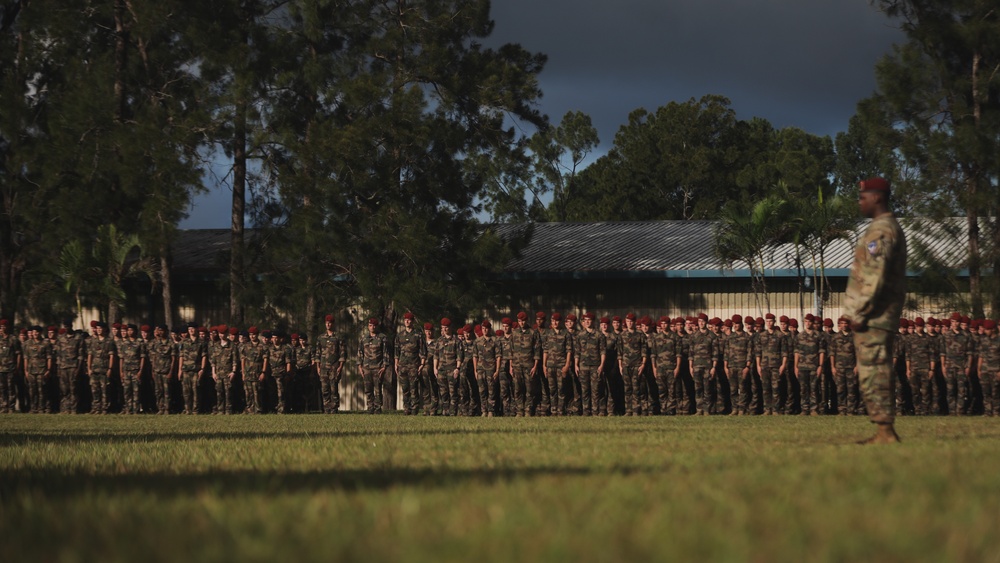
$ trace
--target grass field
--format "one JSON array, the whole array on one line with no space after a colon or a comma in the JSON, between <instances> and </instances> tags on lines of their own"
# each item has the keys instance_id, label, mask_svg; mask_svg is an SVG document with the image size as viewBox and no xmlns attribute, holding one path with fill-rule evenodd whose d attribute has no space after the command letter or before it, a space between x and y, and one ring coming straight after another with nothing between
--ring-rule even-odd
<instances>
[{"instance_id":1,"label":"grass field","mask_svg":"<svg viewBox=\"0 0 1000 563\"><path fill-rule=\"evenodd\" d=\"M2 415L0 426L0 560L5 561L610 561L1000 561L1000 418L906 418L898 424L904 444L888 447L855 446L852 441L873 431L865 419L836 417L735 417L467 419L353 415L125 417Z\"/></svg>"}]
</instances>

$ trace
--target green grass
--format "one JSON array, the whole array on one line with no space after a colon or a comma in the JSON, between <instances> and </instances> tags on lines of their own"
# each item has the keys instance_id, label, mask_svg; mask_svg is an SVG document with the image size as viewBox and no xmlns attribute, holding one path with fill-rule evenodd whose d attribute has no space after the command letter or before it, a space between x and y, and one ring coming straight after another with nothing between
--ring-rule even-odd
<instances>
[{"instance_id":1,"label":"green grass","mask_svg":"<svg viewBox=\"0 0 1000 563\"><path fill-rule=\"evenodd\" d=\"M895 447L859 447L852 442L873 432L866 419L834 417L726 417L499 419L425 418L396 415L168 417L2 415L0 427L0 560L7 561L533 561L1000 561L1000 418L906 418L897 424L905 442Z\"/></svg>"}]
</instances>

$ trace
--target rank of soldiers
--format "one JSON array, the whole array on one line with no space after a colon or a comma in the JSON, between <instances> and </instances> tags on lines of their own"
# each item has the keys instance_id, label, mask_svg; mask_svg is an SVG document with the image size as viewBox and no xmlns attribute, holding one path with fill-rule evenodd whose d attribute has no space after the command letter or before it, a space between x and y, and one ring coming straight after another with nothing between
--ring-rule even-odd
<instances>
[{"instance_id":1,"label":"rank of soldiers","mask_svg":"<svg viewBox=\"0 0 1000 563\"><path fill-rule=\"evenodd\" d=\"M783 316L710 318L704 313L690 318L604 317L537 313L532 319L522 311L513 319L503 317L495 331L490 321L453 327L450 319L418 325L413 313L406 313L392 338L371 318L357 342L355 355L367 413L381 413L394 374L402 394L400 410L409 415L473 416L744 415L818 414L864 415L858 384L857 358L848 321L805 317L802 324ZM334 316L326 315L324 332L312 343L302 335L220 326L205 328L190 324L184 330L93 322L89 335L70 326L16 329L0 318L0 412L187 413L340 412L340 381L349 355L347 339L334 329ZM893 347L897 409L900 414L993 416L1000 411L1000 340L994 320L971 320L956 312L946 320L902 319Z\"/></svg>"}]
</instances>

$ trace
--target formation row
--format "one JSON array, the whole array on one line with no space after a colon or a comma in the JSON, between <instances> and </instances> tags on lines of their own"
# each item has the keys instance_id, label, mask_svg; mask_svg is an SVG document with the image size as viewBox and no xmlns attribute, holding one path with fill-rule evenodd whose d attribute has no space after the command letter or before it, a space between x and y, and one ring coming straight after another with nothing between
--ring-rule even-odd
<instances>
[{"instance_id":1,"label":"formation row","mask_svg":"<svg viewBox=\"0 0 1000 563\"><path fill-rule=\"evenodd\" d=\"M325 318L325 331L312 344L303 336L249 329L187 326L185 331L168 332L167 327L93 324L90 335L67 327L30 327L16 332L0 319L0 409L15 411L18 402L32 412L108 412L113 395L120 396L121 412L296 412L312 408L332 414L340 410L339 384L349 357L355 359L368 413L380 413L399 385L405 414L496 416L706 414L861 414L864 408L858 386L857 354L848 321L805 317L800 328L798 320L774 315L709 319L705 314L687 318L605 317L537 313L533 318L522 312L515 319L503 318L495 331L490 321L460 326L448 319L418 325L413 314L405 313L402 326L386 332L372 318L351 354L346 337L334 329L332 315ZM956 312L946 320L902 320L893 345L897 410L902 414L996 414L1000 406L1000 343L994 321L971 321Z\"/></svg>"}]
</instances>

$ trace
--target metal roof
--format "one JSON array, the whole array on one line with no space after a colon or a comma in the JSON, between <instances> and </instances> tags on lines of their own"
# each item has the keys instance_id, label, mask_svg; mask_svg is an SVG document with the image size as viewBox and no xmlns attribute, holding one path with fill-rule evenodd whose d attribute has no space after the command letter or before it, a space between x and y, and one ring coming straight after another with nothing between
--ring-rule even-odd
<instances>
[{"instance_id":1,"label":"metal roof","mask_svg":"<svg viewBox=\"0 0 1000 563\"><path fill-rule=\"evenodd\" d=\"M539 223L528 225L500 225L495 227L500 236L514 237L530 229L530 240L518 257L510 262L505 269L512 277L564 277L581 278L604 277L748 277L750 268L740 260L728 268L713 254L715 221L638 221L634 222ZM919 267L914 251L917 247L926 248L952 268L964 268L967 245L965 218L952 218L940 223L923 220L900 220L908 241L910 268ZM852 263L855 241L870 221L861 219L850 241L836 240L824 251L824 264L828 276L847 276ZM767 251L765 266L768 277L797 276L795 246L789 243ZM811 273L814 260L803 250L801 268Z\"/></svg>"}]
</instances>

